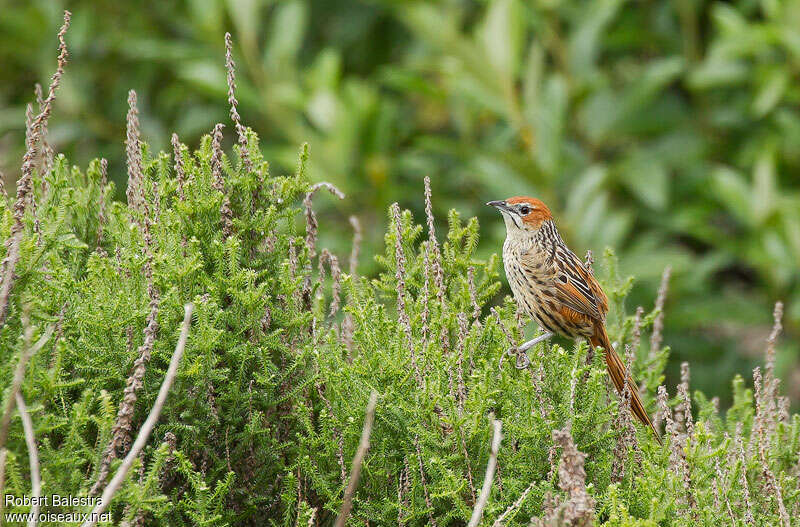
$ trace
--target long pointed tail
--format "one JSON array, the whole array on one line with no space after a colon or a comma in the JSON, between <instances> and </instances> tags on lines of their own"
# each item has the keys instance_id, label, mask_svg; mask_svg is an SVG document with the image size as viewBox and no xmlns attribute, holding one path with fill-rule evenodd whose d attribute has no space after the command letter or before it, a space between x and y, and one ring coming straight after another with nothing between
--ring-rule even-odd
<instances>
[{"instance_id":1,"label":"long pointed tail","mask_svg":"<svg viewBox=\"0 0 800 527\"><path fill-rule=\"evenodd\" d=\"M620 397L623 391L625 380L626 368L620 357L614 349L610 341L604 326L602 323L596 323L595 328L594 335L589 339L592 346L597 347L601 347L605 350L604 356L609 374ZM642 423L650 427L657 441L661 444L662 440L651 421L644 407L638 392L638 388L632 377L628 376L627 381L631 397L630 402L632 412Z\"/></svg>"}]
</instances>

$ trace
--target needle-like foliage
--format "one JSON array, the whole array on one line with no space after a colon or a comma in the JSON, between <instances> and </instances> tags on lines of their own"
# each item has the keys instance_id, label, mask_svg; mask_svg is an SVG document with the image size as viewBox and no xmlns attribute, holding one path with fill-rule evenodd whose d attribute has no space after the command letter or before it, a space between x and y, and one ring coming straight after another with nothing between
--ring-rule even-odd
<instances>
[{"instance_id":1,"label":"needle-like foliage","mask_svg":"<svg viewBox=\"0 0 800 527\"><path fill-rule=\"evenodd\" d=\"M192 329L178 373L151 438L108 508L116 523L164 525L331 525L342 507L352 458L358 453L360 476L347 493L347 525L465 525L472 516L501 525L717 525L722 517L735 524L788 526L800 516L800 416L789 414L772 370L780 323L780 308L767 347L765 377L756 371L757 400L740 377L733 381L734 404L723 417L701 392L691 392L688 366L681 386L659 390L659 419L667 424L663 447L645 429L631 426L628 404L619 404L598 354L589 361L585 343L541 343L524 355L512 349L519 343L517 312L511 299L502 295L499 258L478 259L479 223L450 211L444 237L437 239L429 186L418 189L428 214L418 219L395 204L386 212L385 253L374 257L381 270L373 277L356 275L359 251L353 250L347 273L339 264L347 255L316 247L318 223L310 195L324 184L311 185L308 147L302 146L295 174L270 174L254 133L237 123L238 157L223 152L220 125L193 151L174 140L172 155L151 152L135 126L130 126L131 204L111 203L105 163L95 160L84 173L59 154L41 173L42 184L31 185L37 215L0 200L0 238L17 240L0 251L0 260L15 250L16 267L0 337L0 386L8 438L2 451L4 493L19 497L31 492L25 431L7 398L22 394L38 445L42 495L85 496L117 468L152 407L178 338L185 303L195 304ZM641 384L651 414L668 350L661 347L663 297L652 311L628 312L625 300L633 279L620 277L611 251L593 267L610 298L610 337L636 361L628 366ZM378 399L367 446L363 440L364 409L374 390ZM88 507L42 505L41 512L89 512ZM642 332L654 332L655 349L639 354ZM5 513L27 512L29 507L12 503ZM493 420L502 421L502 443L493 431Z\"/></svg>"}]
</instances>

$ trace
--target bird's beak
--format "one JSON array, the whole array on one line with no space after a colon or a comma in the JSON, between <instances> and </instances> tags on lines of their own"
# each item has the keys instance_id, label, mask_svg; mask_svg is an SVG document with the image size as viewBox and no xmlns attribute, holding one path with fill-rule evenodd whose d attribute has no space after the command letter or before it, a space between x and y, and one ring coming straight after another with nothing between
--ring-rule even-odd
<instances>
[{"instance_id":1,"label":"bird's beak","mask_svg":"<svg viewBox=\"0 0 800 527\"><path fill-rule=\"evenodd\" d=\"M490 201L486 203L486 205L494 207L502 211L505 210L509 210L509 208L506 202L502 200L497 200L499 201Z\"/></svg>"}]
</instances>

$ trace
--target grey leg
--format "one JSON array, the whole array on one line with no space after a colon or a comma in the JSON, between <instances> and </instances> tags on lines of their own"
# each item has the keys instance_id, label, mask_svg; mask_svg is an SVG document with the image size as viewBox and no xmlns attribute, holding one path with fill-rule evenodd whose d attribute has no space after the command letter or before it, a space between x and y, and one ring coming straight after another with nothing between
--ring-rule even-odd
<instances>
[{"instance_id":1,"label":"grey leg","mask_svg":"<svg viewBox=\"0 0 800 527\"><path fill-rule=\"evenodd\" d=\"M555 335L551 332L546 332L533 339L518 346L518 350L524 352L526 351L535 345L551 338Z\"/></svg>"}]
</instances>

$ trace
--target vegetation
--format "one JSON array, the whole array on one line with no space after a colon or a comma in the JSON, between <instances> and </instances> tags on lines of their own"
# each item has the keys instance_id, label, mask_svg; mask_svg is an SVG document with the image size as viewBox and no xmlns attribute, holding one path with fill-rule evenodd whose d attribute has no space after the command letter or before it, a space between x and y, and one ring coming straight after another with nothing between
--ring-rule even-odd
<instances>
[{"instance_id":1,"label":"vegetation","mask_svg":"<svg viewBox=\"0 0 800 527\"><path fill-rule=\"evenodd\" d=\"M670 350L661 344L666 282L653 311L627 311L633 283L608 250L596 270L610 301L609 331L643 386L645 402L666 438L662 447L632 422L625 398L612 393L598 352L587 365L587 345L541 344L524 356L513 352L525 329L509 298L494 303L501 287L498 257L478 255L478 219L463 220L454 209L448 214L446 237L437 238L432 192L426 179L415 192L422 225L396 204L389 206L383 253L375 256L376 275L366 277L360 267L359 222L348 251L324 249L326 224L314 212L323 192L344 198L336 185L310 182L308 146L302 147L293 173L268 168L256 133L241 124L236 105L232 64L228 60L231 154L224 154L221 123L193 151L175 139L173 154L156 153L141 141L136 92L128 94L125 204L113 200L116 184L107 182L107 162L95 159L84 172L46 148L48 117L59 74L30 124L17 200L0 199L0 235L5 240L0 293L0 376L3 392L0 446L3 492L21 497L35 492L37 469L28 456L37 450L42 495L96 496L127 455L154 402L177 343L187 302L195 306L186 350L155 431L110 506L114 521L131 525L330 525L342 507L371 392L378 394L370 440L347 524L465 525L479 505L483 478L501 421L502 436L482 518L496 525L717 525L722 517L736 525L795 525L800 514L800 415L791 415L776 378L776 344L781 327L781 304L776 309L762 367L753 372L754 391L739 376L732 379L732 406L724 413L700 391L690 391L688 364L672 398L664 387L663 369ZM71 512L76 508L43 505L42 512ZM59 71L66 59L62 32Z\"/></svg>"},{"instance_id":2,"label":"vegetation","mask_svg":"<svg viewBox=\"0 0 800 527\"><path fill-rule=\"evenodd\" d=\"M120 148L126 91L137 89L144 133L155 150L168 149L171 130L194 146L210 124L226 117L220 35L230 29L237 42L241 111L262 138L262 149L276 170L294 171L297 145L308 141L314 152L308 169L314 181L332 181L348 195L346 202L320 203L324 244L340 255L348 250L349 215L358 214L364 226L365 251L380 250L382 213L393 201L421 215L417 197L423 175L431 176L438 216L453 207L482 221L481 258L500 250L504 228L482 203L514 193L540 196L557 214L560 228L575 251L617 249L624 272L638 276L631 301L641 305L653 298L663 267L674 268L666 329L675 350L667 371L670 382L678 382L680 361L692 360L697 386L731 404L724 379L752 371L770 324L768 313L777 298L786 301L786 329L791 337L780 347L776 366L794 401L799 401L800 247L800 114L795 70L800 56L796 0L777 2L595 2L589 10L582 1L524 2L513 0L406 2L375 0L204 1L156 3L147 8L105 0L69 2L77 17L70 40L76 67L67 79L52 124L52 140L73 160L85 166L93 157L106 157L120 199L126 174ZM52 36L61 21L57 2L35 1L8 5L0 22L0 135L0 167L13 182L22 145L24 114L34 81L44 82L51 70ZM379 269L369 260L362 262L364 274L373 276Z\"/></svg>"}]
</instances>

